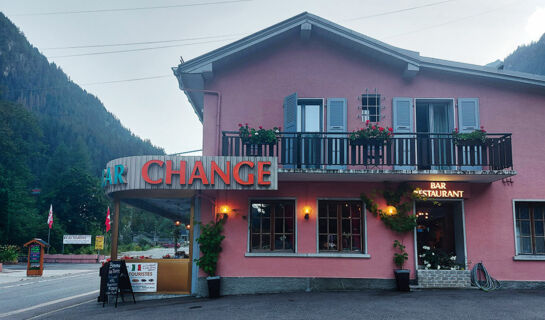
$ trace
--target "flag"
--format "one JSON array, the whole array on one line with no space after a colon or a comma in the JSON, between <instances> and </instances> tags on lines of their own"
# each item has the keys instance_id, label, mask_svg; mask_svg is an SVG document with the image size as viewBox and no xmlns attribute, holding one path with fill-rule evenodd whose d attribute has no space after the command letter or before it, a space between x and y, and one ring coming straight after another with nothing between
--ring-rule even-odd
<instances>
[{"instance_id":1,"label":"flag","mask_svg":"<svg viewBox=\"0 0 545 320\"><path fill-rule=\"evenodd\" d=\"M49 227L49 229L51 229L53 224L53 216L52 205L51 203L49 213L47 221L47 223Z\"/></svg>"},{"instance_id":2,"label":"flag","mask_svg":"<svg viewBox=\"0 0 545 320\"><path fill-rule=\"evenodd\" d=\"M107 233L110 229L110 211L109 206L107 210L107 215L105 223L106 227L106 231Z\"/></svg>"}]
</instances>

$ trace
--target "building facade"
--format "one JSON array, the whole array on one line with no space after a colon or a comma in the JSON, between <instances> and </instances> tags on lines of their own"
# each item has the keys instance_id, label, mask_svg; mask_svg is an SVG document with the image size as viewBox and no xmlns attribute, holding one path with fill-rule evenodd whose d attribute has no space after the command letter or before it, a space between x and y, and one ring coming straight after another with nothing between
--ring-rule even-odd
<instances>
[{"instance_id":1,"label":"building facade","mask_svg":"<svg viewBox=\"0 0 545 320\"><path fill-rule=\"evenodd\" d=\"M426 254L442 255L442 269L467 269L481 261L493 277L509 286L542 285L545 280L545 183L542 170L545 129L545 78L526 74L424 57L415 52L393 47L308 13L303 13L238 41L181 64L173 70L182 88L203 124L203 156L268 156L278 158L278 185L276 190L210 190L202 192L211 201L200 201L200 221L209 222L224 205L229 214L218 270L225 294L347 288L393 287L393 240L398 240L406 246L408 257L405 268L410 269L412 281L418 283L418 270L438 269ZM406 234L393 231L362 202L361 194L370 195L380 210L386 210L387 203L380 191L390 188L395 189L406 183L423 197L411 201L410 214L416 215L417 227ZM247 127L279 130L273 143L254 143L239 132ZM393 131L385 140L350 140L351 132L375 126ZM481 143L464 141L457 133L472 133L478 130ZM205 291L202 280L199 291Z\"/></svg>"}]
</instances>

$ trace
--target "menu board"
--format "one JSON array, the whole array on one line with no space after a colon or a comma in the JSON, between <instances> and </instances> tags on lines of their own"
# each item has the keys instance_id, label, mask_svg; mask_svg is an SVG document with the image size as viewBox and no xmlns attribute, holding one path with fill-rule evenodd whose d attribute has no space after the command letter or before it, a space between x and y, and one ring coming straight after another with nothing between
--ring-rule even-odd
<instances>
[{"instance_id":1,"label":"menu board","mask_svg":"<svg viewBox=\"0 0 545 320\"><path fill-rule=\"evenodd\" d=\"M109 264L108 277L106 294L109 295L116 295L118 290L119 282L119 278L121 271L121 261L110 261Z\"/></svg>"},{"instance_id":2,"label":"menu board","mask_svg":"<svg viewBox=\"0 0 545 320\"><path fill-rule=\"evenodd\" d=\"M127 267L130 280L132 288L134 292L157 292L157 277L158 263L127 263Z\"/></svg>"},{"instance_id":3,"label":"menu board","mask_svg":"<svg viewBox=\"0 0 545 320\"><path fill-rule=\"evenodd\" d=\"M35 268L39 269L40 267L41 253L41 246L38 244L31 244L29 247L29 260L30 268Z\"/></svg>"}]
</instances>

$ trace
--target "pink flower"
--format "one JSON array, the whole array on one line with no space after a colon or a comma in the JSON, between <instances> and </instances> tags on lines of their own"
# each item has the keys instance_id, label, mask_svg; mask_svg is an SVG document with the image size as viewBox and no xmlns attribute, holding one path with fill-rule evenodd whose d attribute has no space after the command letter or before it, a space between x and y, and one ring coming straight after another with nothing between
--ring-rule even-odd
<instances>
[{"instance_id":1,"label":"pink flower","mask_svg":"<svg viewBox=\"0 0 545 320\"><path fill-rule=\"evenodd\" d=\"M242 127L242 124L240 123L237 125L240 127Z\"/></svg>"},{"instance_id":2,"label":"pink flower","mask_svg":"<svg viewBox=\"0 0 545 320\"><path fill-rule=\"evenodd\" d=\"M248 126L248 123L245 123L246 126Z\"/></svg>"},{"instance_id":3,"label":"pink flower","mask_svg":"<svg viewBox=\"0 0 545 320\"><path fill-rule=\"evenodd\" d=\"M366 123L367 126L369 124L370 120L366 120L365 124Z\"/></svg>"},{"instance_id":4,"label":"pink flower","mask_svg":"<svg viewBox=\"0 0 545 320\"><path fill-rule=\"evenodd\" d=\"M381 132L385 130L384 129L383 127L379 127L379 131Z\"/></svg>"},{"instance_id":5,"label":"pink flower","mask_svg":"<svg viewBox=\"0 0 545 320\"><path fill-rule=\"evenodd\" d=\"M278 127L278 130L281 131L282 130L281 127Z\"/></svg>"},{"instance_id":6,"label":"pink flower","mask_svg":"<svg viewBox=\"0 0 545 320\"><path fill-rule=\"evenodd\" d=\"M261 126L259 126L259 129L263 129L263 127Z\"/></svg>"},{"instance_id":7,"label":"pink flower","mask_svg":"<svg viewBox=\"0 0 545 320\"><path fill-rule=\"evenodd\" d=\"M393 132L393 128L388 128L389 133L390 132Z\"/></svg>"},{"instance_id":8,"label":"pink flower","mask_svg":"<svg viewBox=\"0 0 545 320\"><path fill-rule=\"evenodd\" d=\"M376 127L374 124L372 127L373 130L377 128Z\"/></svg>"}]
</instances>

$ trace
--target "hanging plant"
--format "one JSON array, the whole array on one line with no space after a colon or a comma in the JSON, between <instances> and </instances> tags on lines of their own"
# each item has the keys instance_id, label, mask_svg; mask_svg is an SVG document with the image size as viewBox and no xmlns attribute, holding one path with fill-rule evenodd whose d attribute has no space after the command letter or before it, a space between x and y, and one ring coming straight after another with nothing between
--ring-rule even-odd
<instances>
[{"instance_id":1,"label":"hanging plant","mask_svg":"<svg viewBox=\"0 0 545 320\"><path fill-rule=\"evenodd\" d=\"M371 196L361 193L361 199L365 204L367 209L375 215L379 217L384 224L392 230L399 233L405 233L413 230L417 226L416 219L416 215L410 214L412 210L412 200L425 200L427 199L417 193L418 189L414 190L412 188L408 183L402 183L398 185L396 189L386 188L381 192L388 206L392 206L396 209L397 213L394 213L389 210L385 211L379 209L377 203L371 198L376 197L376 193L373 192Z\"/></svg>"}]
</instances>

